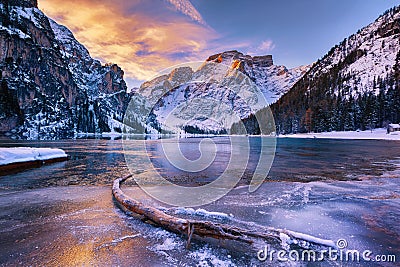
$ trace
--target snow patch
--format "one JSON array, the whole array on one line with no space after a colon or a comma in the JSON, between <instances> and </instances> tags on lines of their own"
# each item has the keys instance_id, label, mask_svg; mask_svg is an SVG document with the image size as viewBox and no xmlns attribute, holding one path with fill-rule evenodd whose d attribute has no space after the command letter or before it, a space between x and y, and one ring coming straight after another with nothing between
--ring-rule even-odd
<instances>
[{"instance_id":1,"label":"snow patch","mask_svg":"<svg viewBox=\"0 0 400 267\"><path fill-rule=\"evenodd\" d=\"M177 215L185 215L198 216L208 218L213 218L228 219L233 218L233 215L231 214L229 215L225 213L219 212L211 212L204 209L199 209L195 210L192 208L185 208L181 207L179 208L173 209L174 214Z\"/></svg>"},{"instance_id":2,"label":"snow patch","mask_svg":"<svg viewBox=\"0 0 400 267\"><path fill-rule=\"evenodd\" d=\"M215 266L216 267L227 267L236 266L231 260L229 254L226 258L222 256L216 256L214 251L206 247L206 248L201 249L190 253L189 256L190 257L194 259L198 262L196 266L207 267Z\"/></svg>"},{"instance_id":3,"label":"snow patch","mask_svg":"<svg viewBox=\"0 0 400 267\"><path fill-rule=\"evenodd\" d=\"M19 147L21 148L0 148L0 165L5 165L9 164L41 160L41 161L61 158L66 158L67 154L63 150L59 149L41 148Z\"/></svg>"},{"instance_id":4,"label":"snow patch","mask_svg":"<svg viewBox=\"0 0 400 267\"><path fill-rule=\"evenodd\" d=\"M313 236L306 234L288 230L284 230L288 235L285 234L281 236L281 240L282 242L286 242L286 244L289 244L298 242L297 240L293 240L293 238L289 238L288 234L296 239L298 239L312 243L328 247L336 248L336 244L335 242L331 240L323 239Z\"/></svg>"},{"instance_id":5,"label":"snow patch","mask_svg":"<svg viewBox=\"0 0 400 267\"><path fill-rule=\"evenodd\" d=\"M342 131L344 132L338 131L318 133L301 133L295 134L281 135L278 137L285 138L314 138L337 139L342 139L365 140L400 140L400 132L395 132L387 135L387 130L383 128L378 129L374 129L373 131L369 130L365 131Z\"/></svg>"}]
</instances>

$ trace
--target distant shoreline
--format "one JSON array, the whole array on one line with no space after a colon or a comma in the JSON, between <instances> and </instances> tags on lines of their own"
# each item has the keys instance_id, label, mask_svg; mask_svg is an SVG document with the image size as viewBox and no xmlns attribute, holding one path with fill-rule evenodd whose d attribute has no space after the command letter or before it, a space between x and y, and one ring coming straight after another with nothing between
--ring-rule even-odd
<instances>
[{"instance_id":1,"label":"distant shoreline","mask_svg":"<svg viewBox=\"0 0 400 267\"><path fill-rule=\"evenodd\" d=\"M400 141L400 132L396 132L388 134L386 128L381 128L377 129L364 131L341 131L335 132L309 133L301 133L295 134L279 135L279 138L304 138L327 139L337 139L360 140L394 140Z\"/></svg>"},{"instance_id":2,"label":"distant shoreline","mask_svg":"<svg viewBox=\"0 0 400 267\"><path fill-rule=\"evenodd\" d=\"M276 136L270 135L238 135L220 134L222 135L214 134L127 134L111 132L97 133L78 133L74 138L68 139L54 139L57 140L67 140L90 139L98 139L117 140L122 139L125 137L134 137L141 140L144 139L153 139L176 138L201 138L224 137L269 137L284 138L327 139L361 140L389 140L400 141L400 131L388 134L386 128L378 128L373 130L359 131L337 131L317 133L307 133L285 134L281 134ZM16 140L7 136L0 136L8 140Z\"/></svg>"}]
</instances>

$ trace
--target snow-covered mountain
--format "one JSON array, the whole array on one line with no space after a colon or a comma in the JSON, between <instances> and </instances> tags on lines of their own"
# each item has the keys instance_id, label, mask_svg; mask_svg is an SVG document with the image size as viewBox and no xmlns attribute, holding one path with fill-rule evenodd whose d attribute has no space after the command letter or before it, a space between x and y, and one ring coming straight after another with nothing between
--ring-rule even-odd
<instances>
[{"instance_id":1,"label":"snow-covered mountain","mask_svg":"<svg viewBox=\"0 0 400 267\"><path fill-rule=\"evenodd\" d=\"M400 49L400 16L399 7L389 11L385 14L377 18L375 22L370 24L344 40L338 45L334 46L328 54L321 60L315 66L308 76L316 77L320 76L331 71L336 67L340 67L339 74L343 79L342 83L337 85L334 91L335 94L350 95L356 96L358 92L372 92L375 94L379 94L379 87L375 81L385 79L390 72L393 71L396 64L396 58Z\"/></svg>"},{"instance_id":2,"label":"snow-covered mountain","mask_svg":"<svg viewBox=\"0 0 400 267\"><path fill-rule=\"evenodd\" d=\"M375 21L344 40L339 44L335 46L320 60L310 70L298 83L276 103L272 107L278 127L282 133L294 132L345 130L353 130L380 127L385 127L389 122L398 123L400 119L400 90L399 86L400 74L400 7L394 7L386 12Z\"/></svg>"},{"instance_id":3,"label":"snow-covered mountain","mask_svg":"<svg viewBox=\"0 0 400 267\"><path fill-rule=\"evenodd\" d=\"M85 47L78 42L67 28L50 19L38 9L36 0L10 0L1 2L0 49L1 86L0 103L0 132L10 132L16 137L34 139L69 138L80 132L91 133L122 131L122 119L130 97L126 91L126 86L121 68L114 64L102 66L99 61L92 59Z\"/></svg>"},{"instance_id":4,"label":"snow-covered mountain","mask_svg":"<svg viewBox=\"0 0 400 267\"><path fill-rule=\"evenodd\" d=\"M132 111L128 115L125 122L129 125L141 125L140 129L146 128L147 132L192 132L229 133L232 124L250 115L274 102L283 94L289 90L291 86L303 76L311 66L304 66L289 70L282 66L277 66L273 64L272 56L266 56L252 57L236 51L229 51L211 56L205 61L196 66L193 63L189 66L175 68L170 73L163 75L143 84L138 90L133 98ZM139 118L140 110L148 114Z\"/></svg>"}]
</instances>

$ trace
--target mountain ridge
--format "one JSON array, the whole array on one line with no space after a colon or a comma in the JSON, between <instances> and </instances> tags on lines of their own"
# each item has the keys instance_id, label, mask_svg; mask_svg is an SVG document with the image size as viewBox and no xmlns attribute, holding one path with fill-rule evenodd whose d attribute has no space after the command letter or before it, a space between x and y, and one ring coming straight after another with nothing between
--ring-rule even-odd
<instances>
[{"instance_id":1,"label":"mountain ridge","mask_svg":"<svg viewBox=\"0 0 400 267\"><path fill-rule=\"evenodd\" d=\"M400 6L388 10L373 22L333 47L328 53L315 63L311 69L285 94L275 103L271 105L277 127L277 133L283 133L359 130L372 129L376 127L385 127L390 123L398 123L400 119L399 63L400 59ZM255 117L249 117L243 121L254 124ZM250 133L258 133L257 129L250 129Z\"/></svg>"}]
</instances>

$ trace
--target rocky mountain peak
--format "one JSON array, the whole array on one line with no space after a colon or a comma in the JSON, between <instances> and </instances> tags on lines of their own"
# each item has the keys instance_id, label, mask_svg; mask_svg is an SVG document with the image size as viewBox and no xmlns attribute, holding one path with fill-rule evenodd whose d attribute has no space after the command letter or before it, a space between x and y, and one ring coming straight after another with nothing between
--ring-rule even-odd
<instances>
[{"instance_id":1,"label":"rocky mountain peak","mask_svg":"<svg viewBox=\"0 0 400 267\"><path fill-rule=\"evenodd\" d=\"M308 71L311 66L303 66L296 68L288 69L284 66L273 65L272 55L258 56L252 56L233 50L216 54L209 57L196 69L189 67L179 67L166 74L162 75L142 84L137 95L133 97L134 107L125 117L129 125L140 125L139 129L152 133L167 132L222 133L238 118L243 118L275 101ZM142 117L138 114L145 109L151 115ZM222 124L215 124L214 117L221 120ZM237 76L236 70L245 75ZM231 79L237 77L245 78L246 79ZM153 105L147 105L145 99ZM243 98L239 97L243 92ZM231 116L236 113L237 117Z\"/></svg>"},{"instance_id":2,"label":"rocky mountain peak","mask_svg":"<svg viewBox=\"0 0 400 267\"><path fill-rule=\"evenodd\" d=\"M227 51L210 56L206 61L208 62L223 63L228 65L232 65L232 68L236 68L241 65L245 64L251 67L255 66L256 67L269 67L273 65L273 60L272 55L256 56L253 57L249 55L246 55L242 53L235 50L231 50L233 51Z\"/></svg>"},{"instance_id":3,"label":"rocky mountain peak","mask_svg":"<svg viewBox=\"0 0 400 267\"><path fill-rule=\"evenodd\" d=\"M268 67L274 65L272 55L266 55L264 56L256 56L252 58L253 62L254 65L260 67Z\"/></svg>"}]
</instances>

